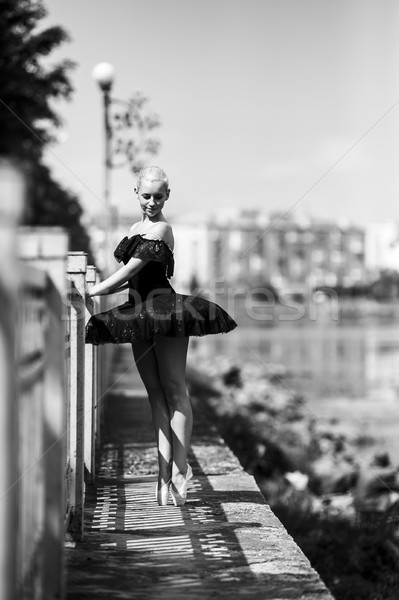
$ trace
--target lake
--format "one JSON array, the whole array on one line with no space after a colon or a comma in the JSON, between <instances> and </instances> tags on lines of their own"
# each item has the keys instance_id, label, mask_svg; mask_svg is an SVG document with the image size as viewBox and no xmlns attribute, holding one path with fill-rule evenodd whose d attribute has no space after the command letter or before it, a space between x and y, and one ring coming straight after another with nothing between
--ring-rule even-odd
<instances>
[{"instance_id":1,"label":"lake","mask_svg":"<svg viewBox=\"0 0 399 600\"><path fill-rule=\"evenodd\" d=\"M309 413L335 431L342 431L351 436L370 435L377 439L377 448L389 450L393 463L399 463L399 324L397 320L372 318L336 320L329 318L318 318L317 320L301 319L291 321L275 320L267 328L260 323L246 321L228 335L208 336L194 342L195 350L199 355L222 354L235 358L239 365L243 360L264 364L266 372L279 372L282 365L288 370L282 384L304 396ZM361 450L363 458L368 458L376 448L367 446Z\"/></svg>"}]
</instances>

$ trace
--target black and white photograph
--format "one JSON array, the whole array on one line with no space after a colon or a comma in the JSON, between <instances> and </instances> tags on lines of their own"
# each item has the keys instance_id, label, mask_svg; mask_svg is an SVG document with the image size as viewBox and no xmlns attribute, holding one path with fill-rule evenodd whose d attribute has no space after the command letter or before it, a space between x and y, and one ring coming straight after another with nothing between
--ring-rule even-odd
<instances>
[{"instance_id":1,"label":"black and white photograph","mask_svg":"<svg viewBox=\"0 0 399 600\"><path fill-rule=\"evenodd\" d=\"M0 0L0 600L397 600L399 596L399 2L387 0Z\"/></svg>"}]
</instances>

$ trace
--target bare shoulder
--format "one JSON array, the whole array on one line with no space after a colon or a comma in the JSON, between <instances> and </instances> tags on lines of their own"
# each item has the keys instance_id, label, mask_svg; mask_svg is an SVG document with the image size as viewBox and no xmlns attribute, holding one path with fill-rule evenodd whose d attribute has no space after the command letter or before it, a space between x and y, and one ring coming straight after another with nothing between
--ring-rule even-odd
<instances>
[{"instance_id":1,"label":"bare shoulder","mask_svg":"<svg viewBox=\"0 0 399 600\"><path fill-rule=\"evenodd\" d=\"M160 239L166 243L172 250L174 246L174 239L173 232L172 228L170 224L166 222L160 222L155 224L155 226L151 228L151 230L146 233L145 236L148 239Z\"/></svg>"},{"instance_id":2,"label":"bare shoulder","mask_svg":"<svg viewBox=\"0 0 399 600\"><path fill-rule=\"evenodd\" d=\"M131 227L128 234L128 237L131 237L136 234L139 233L139 228L140 222L135 222Z\"/></svg>"}]
</instances>

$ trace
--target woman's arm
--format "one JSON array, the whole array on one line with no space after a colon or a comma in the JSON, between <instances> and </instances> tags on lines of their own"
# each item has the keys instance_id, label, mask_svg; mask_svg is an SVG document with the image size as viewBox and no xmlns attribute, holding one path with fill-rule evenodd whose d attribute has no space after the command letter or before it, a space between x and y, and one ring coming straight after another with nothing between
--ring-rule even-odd
<instances>
[{"instance_id":1,"label":"woman's arm","mask_svg":"<svg viewBox=\"0 0 399 600\"><path fill-rule=\"evenodd\" d=\"M129 283L127 282L125 283L114 289L114 288L108 292L109 294L116 293L117 293L124 290L129 288Z\"/></svg>"},{"instance_id":2,"label":"woman's arm","mask_svg":"<svg viewBox=\"0 0 399 600\"><path fill-rule=\"evenodd\" d=\"M89 296L106 295L127 288L124 284L143 268L148 261L132 257L127 264L123 266L116 272L103 281L91 287L88 293Z\"/></svg>"}]
</instances>

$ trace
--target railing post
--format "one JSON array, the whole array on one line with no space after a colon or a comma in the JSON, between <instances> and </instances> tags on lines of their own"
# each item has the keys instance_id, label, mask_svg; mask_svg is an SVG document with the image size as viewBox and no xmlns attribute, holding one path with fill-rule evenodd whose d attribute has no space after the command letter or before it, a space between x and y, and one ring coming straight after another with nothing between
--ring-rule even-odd
<instances>
[{"instance_id":1,"label":"railing post","mask_svg":"<svg viewBox=\"0 0 399 600\"><path fill-rule=\"evenodd\" d=\"M107 381L107 367L106 363L107 353L107 345L97 346L97 372L96 383L97 387L96 416L96 432L95 443L96 451L98 451L100 446L100 437L104 408L104 396L106 391ZM102 311L106 310L106 306L107 296L98 296L98 310ZM99 273L97 271L96 278L96 283L99 283L100 279Z\"/></svg>"},{"instance_id":2,"label":"railing post","mask_svg":"<svg viewBox=\"0 0 399 600\"><path fill-rule=\"evenodd\" d=\"M0 251L1 255L0 276L0 301L1 305L0 318L0 599L16 600L17 567L18 513L18 468L19 450L18 427L18 399L16 379L16 370L14 361L16 341L17 291L19 273L16 257L16 226L24 205L24 179L17 167L5 160L0 160Z\"/></svg>"},{"instance_id":3,"label":"railing post","mask_svg":"<svg viewBox=\"0 0 399 600\"><path fill-rule=\"evenodd\" d=\"M83 539L84 482L84 460L85 406L84 401L85 391L84 387L85 353L85 343L84 339L85 325L85 306L87 255L83 252L70 252L67 259L67 278L71 281L70 298L70 379L69 399L70 409L70 421L68 425L70 429L69 460L69 465L72 476L69 489L70 497L71 515L69 527L79 541Z\"/></svg>"},{"instance_id":4,"label":"railing post","mask_svg":"<svg viewBox=\"0 0 399 600\"><path fill-rule=\"evenodd\" d=\"M65 432L66 428L65 399L67 392L65 388L65 372L63 324L60 318L65 319L65 307L63 301L51 279L47 278L46 300L47 316L48 317L45 342L46 346L46 366L44 376L43 418L43 436L44 468L46 476L44 506L44 529L43 560L45 589L44 600L64 599L65 587L64 558L64 518L65 514L64 473L62 468L65 464L66 456L66 445Z\"/></svg>"},{"instance_id":5,"label":"railing post","mask_svg":"<svg viewBox=\"0 0 399 600\"><path fill-rule=\"evenodd\" d=\"M96 366L97 348L91 344L86 344L85 349L85 423L84 448L84 460L90 482L93 482L95 471L95 428L96 421L95 416L95 412L97 400L97 384ZM88 265L86 277L87 288L89 289L96 283L96 268ZM89 319L93 311L91 309L97 304L93 299L86 302L86 318Z\"/></svg>"}]
</instances>

